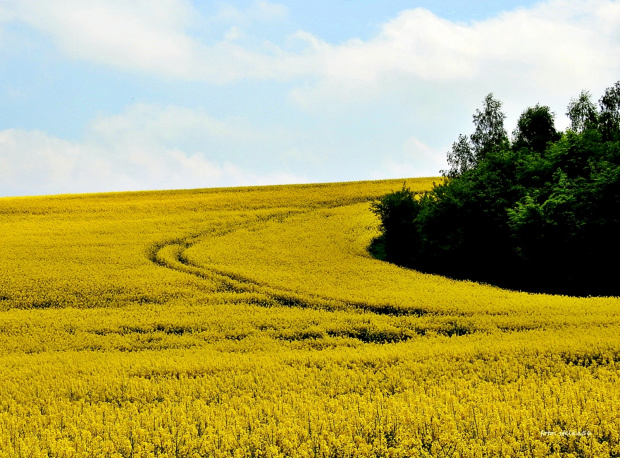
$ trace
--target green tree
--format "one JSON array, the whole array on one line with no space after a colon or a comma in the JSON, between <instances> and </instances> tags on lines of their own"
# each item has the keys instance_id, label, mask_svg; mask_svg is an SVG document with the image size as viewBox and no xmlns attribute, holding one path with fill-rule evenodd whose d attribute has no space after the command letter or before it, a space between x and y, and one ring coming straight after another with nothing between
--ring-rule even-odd
<instances>
[{"instance_id":1,"label":"green tree","mask_svg":"<svg viewBox=\"0 0 620 458\"><path fill-rule=\"evenodd\" d=\"M507 144L508 140L507 132L504 127L504 122L506 115L501 111L502 103L498 100L494 98L491 92L484 98L482 110L477 110L473 117L475 128L474 132L470 137L473 149L474 159L475 164L479 163L491 152L500 149Z\"/></svg>"},{"instance_id":2,"label":"green tree","mask_svg":"<svg viewBox=\"0 0 620 458\"><path fill-rule=\"evenodd\" d=\"M500 149L508 143L508 137L503 123L506 116L501 110L502 103L494 98L491 92L484 98L482 110L477 110L473 116L474 132L468 137L464 135L459 135L458 140L453 143L451 151L447 155L447 162L451 168L439 172L445 177L454 178L462 175L466 172L475 168L480 161L490 152Z\"/></svg>"},{"instance_id":3,"label":"green tree","mask_svg":"<svg viewBox=\"0 0 620 458\"><path fill-rule=\"evenodd\" d=\"M526 109L518 120L512 146L507 140L503 126L504 115L500 112L501 104L489 95L474 116L475 132L469 137L460 135L448 155L449 170L443 173L449 178L423 195L415 196L406 188L383 198L374 208L381 220L388 260L414 268L460 278L468 278L515 289L578 295L619 294L620 290L615 271L609 268L609 260L620 258L620 153L620 81L606 90L600 101L600 115L586 91L568 104L567 112L572 126L564 133L556 132L553 114L547 106L538 105Z\"/></svg>"},{"instance_id":4,"label":"green tree","mask_svg":"<svg viewBox=\"0 0 620 458\"><path fill-rule=\"evenodd\" d=\"M527 108L521 115L517 123L517 127L513 133L514 140L513 145L513 149L523 148L527 148L535 152L542 154L546 148L547 144L558 140L561 136L556 130L554 124L554 115L548 106L540 106L538 103L536 106Z\"/></svg>"},{"instance_id":5,"label":"green tree","mask_svg":"<svg viewBox=\"0 0 620 458\"><path fill-rule=\"evenodd\" d=\"M599 101L600 109L600 116L599 118L600 128L604 141L620 141L620 81L613 86L607 89Z\"/></svg>"},{"instance_id":6,"label":"green tree","mask_svg":"<svg viewBox=\"0 0 620 458\"><path fill-rule=\"evenodd\" d=\"M448 170L441 170L440 173L445 177L454 178L474 168L476 163L475 162L472 146L468 138L464 135L459 135L458 140L453 143L451 151L447 155L447 161L450 167Z\"/></svg>"},{"instance_id":7,"label":"green tree","mask_svg":"<svg viewBox=\"0 0 620 458\"><path fill-rule=\"evenodd\" d=\"M566 114L571 122L570 129L576 133L581 133L587 129L596 129L598 125L598 111L596 105L591 100L591 96L589 92L584 90L580 94L578 98L572 98L568 106Z\"/></svg>"}]
</instances>

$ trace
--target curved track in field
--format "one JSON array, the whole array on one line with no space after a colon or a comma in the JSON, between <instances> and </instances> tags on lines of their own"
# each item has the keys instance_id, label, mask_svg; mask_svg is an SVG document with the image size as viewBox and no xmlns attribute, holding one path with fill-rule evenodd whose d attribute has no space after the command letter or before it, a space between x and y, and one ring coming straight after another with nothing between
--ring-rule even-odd
<instances>
[{"instance_id":1,"label":"curved track in field","mask_svg":"<svg viewBox=\"0 0 620 458\"><path fill-rule=\"evenodd\" d=\"M197 244L209 238L222 237L240 230L256 227L273 219L283 221L293 216L323 209L328 207L279 211L244 223L233 223L225 225L221 229L199 232L184 237L157 243L151 246L148 251L148 259L160 266L209 281L216 285L216 292L237 294L246 296L250 293L249 302L265 306L279 305L330 310L355 309L379 314L398 315L410 315L421 316L427 314L425 310L415 309L403 309L387 304L377 307L358 301L348 301L320 295L299 293L279 286L275 286L240 275L223 271L217 268L200 266L193 263L185 256L185 251ZM360 201L356 199L351 202L339 203L328 208L340 208L356 204Z\"/></svg>"}]
</instances>

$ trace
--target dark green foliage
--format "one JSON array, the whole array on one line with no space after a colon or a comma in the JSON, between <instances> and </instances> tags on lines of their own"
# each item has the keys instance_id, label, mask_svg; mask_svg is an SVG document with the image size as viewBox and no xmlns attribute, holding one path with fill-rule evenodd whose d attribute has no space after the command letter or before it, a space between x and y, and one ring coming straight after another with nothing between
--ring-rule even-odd
<instances>
[{"instance_id":1,"label":"dark green foliage","mask_svg":"<svg viewBox=\"0 0 620 458\"><path fill-rule=\"evenodd\" d=\"M620 81L613 86L607 89L599 101L600 109L599 124L603 137L604 141L620 141Z\"/></svg>"},{"instance_id":2,"label":"dark green foliage","mask_svg":"<svg viewBox=\"0 0 620 458\"><path fill-rule=\"evenodd\" d=\"M620 83L607 90L600 103L601 111L595 112L586 92L570 103L571 129L559 134L553 124L553 116L548 107L537 105L524 111L519 120L512 145L501 135L487 136L488 142L468 143L466 136L460 136L448 157L452 167L444 181L425 194L416 197L406 188L383 197L373 210L381 217L386 259L416 269L487 282L514 289L581 295L619 295L620 289L613 266L620 258L620 138L618 123L620 108ZM480 110L474 118L475 123L480 121ZM488 96L484 106L489 106L491 100ZM494 119L504 119L495 112ZM467 152L454 159L461 150Z\"/></svg>"},{"instance_id":3,"label":"dark green foliage","mask_svg":"<svg viewBox=\"0 0 620 458\"><path fill-rule=\"evenodd\" d=\"M556 130L554 124L554 116L549 107L537 105L534 107L530 107L524 111L518 121L517 128L514 133L514 138L513 149L526 148L543 155L548 143L559 140L560 135Z\"/></svg>"},{"instance_id":4,"label":"dark green foliage","mask_svg":"<svg viewBox=\"0 0 620 458\"><path fill-rule=\"evenodd\" d=\"M396 263L405 263L411 257L413 247L417 241L414 237L412 239L414 221L420 208L415 198L416 194L409 189L403 184L403 188L399 191L388 194L384 196L377 202L372 205L372 209L381 219L382 243L375 244L375 250L383 251L383 255L386 259Z\"/></svg>"}]
</instances>

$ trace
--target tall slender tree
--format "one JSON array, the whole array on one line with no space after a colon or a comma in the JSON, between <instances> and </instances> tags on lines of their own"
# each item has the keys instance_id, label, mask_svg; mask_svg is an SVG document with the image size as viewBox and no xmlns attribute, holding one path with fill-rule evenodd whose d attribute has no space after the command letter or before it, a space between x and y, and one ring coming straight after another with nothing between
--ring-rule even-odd
<instances>
[{"instance_id":1,"label":"tall slender tree","mask_svg":"<svg viewBox=\"0 0 620 458\"><path fill-rule=\"evenodd\" d=\"M475 128L474 132L470 137L473 148L474 159L476 164L480 163L486 156L490 152L499 149L508 142L508 138L507 133L504 127L504 121L506 116L501 110L502 103L498 100L494 98L491 92L484 98L482 110L477 110L473 117Z\"/></svg>"},{"instance_id":2,"label":"tall slender tree","mask_svg":"<svg viewBox=\"0 0 620 458\"><path fill-rule=\"evenodd\" d=\"M620 141L620 81L615 83L615 85L606 89L605 93L599 101L600 109L600 114L599 121L604 141Z\"/></svg>"},{"instance_id":3,"label":"tall slender tree","mask_svg":"<svg viewBox=\"0 0 620 458\"><path fill-rule=\"evenodd\" d=\"M504 120L506 116L501 110L501 102L493 98L493 94L489 93L484 99L482 110L477 110L473 116L474 132L469 137L460 134L457 141L453 143L451 151L447 153L447 161L450 167L449 169L440 171L444 177L454 178L462 175L466 172L475 168L486 156L490 152L506 145L508 141L507 133L504 127Z\"/></svg>"},{"instance_id":4,"label":"tall slender tree","mask_svg":"<svg viewBox=\"0 0 620 458\"><path fill-rule=\"evenodd\" d=\"M440 172L444 177L453 178L461 175L469 170L473 169L476 165L473 152L472 146L467 136L461 134L456 142L453 143L451 151L447 153L447 161L450 167L448 170L441 170Z\"/></svg>"},{"instance_id":5,"label":"tall slender tree","mask_svg":"<svg viewBox=\"0 0 620 458\"><path fill-rule=\"evenodd\" d=\"M597 128L599 114L596 105L592 102L590 92L583 90L577 99L573 98L568 105L566 114L571 121L570 130L576 133L582 133L584 130Z\"/></svg>"}]
</instances>

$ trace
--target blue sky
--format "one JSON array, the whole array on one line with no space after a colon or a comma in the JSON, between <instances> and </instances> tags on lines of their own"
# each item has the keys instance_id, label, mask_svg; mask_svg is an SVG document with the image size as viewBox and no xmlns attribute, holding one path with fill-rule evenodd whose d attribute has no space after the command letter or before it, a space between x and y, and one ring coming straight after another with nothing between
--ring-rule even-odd
<instances>
[{"instance_id":1,"label":"blue sky","mask_svg":"<svg viewBox=\"0 0 620 458\"><path fill-rule=\"evenodd\" d=\"M359 180L436 175L445 165L445 155L458 134L472 132L471 116L489 91L504 103L509 132L524 108L540 102L553 108L558 128L566 128L565 106L585 88L596 98L620 78L620 1L591 0L511 1L381 1L341 0L290 1L90 0L2 0L0 8L0 196Z\"/></svg>"}]
</instances>

